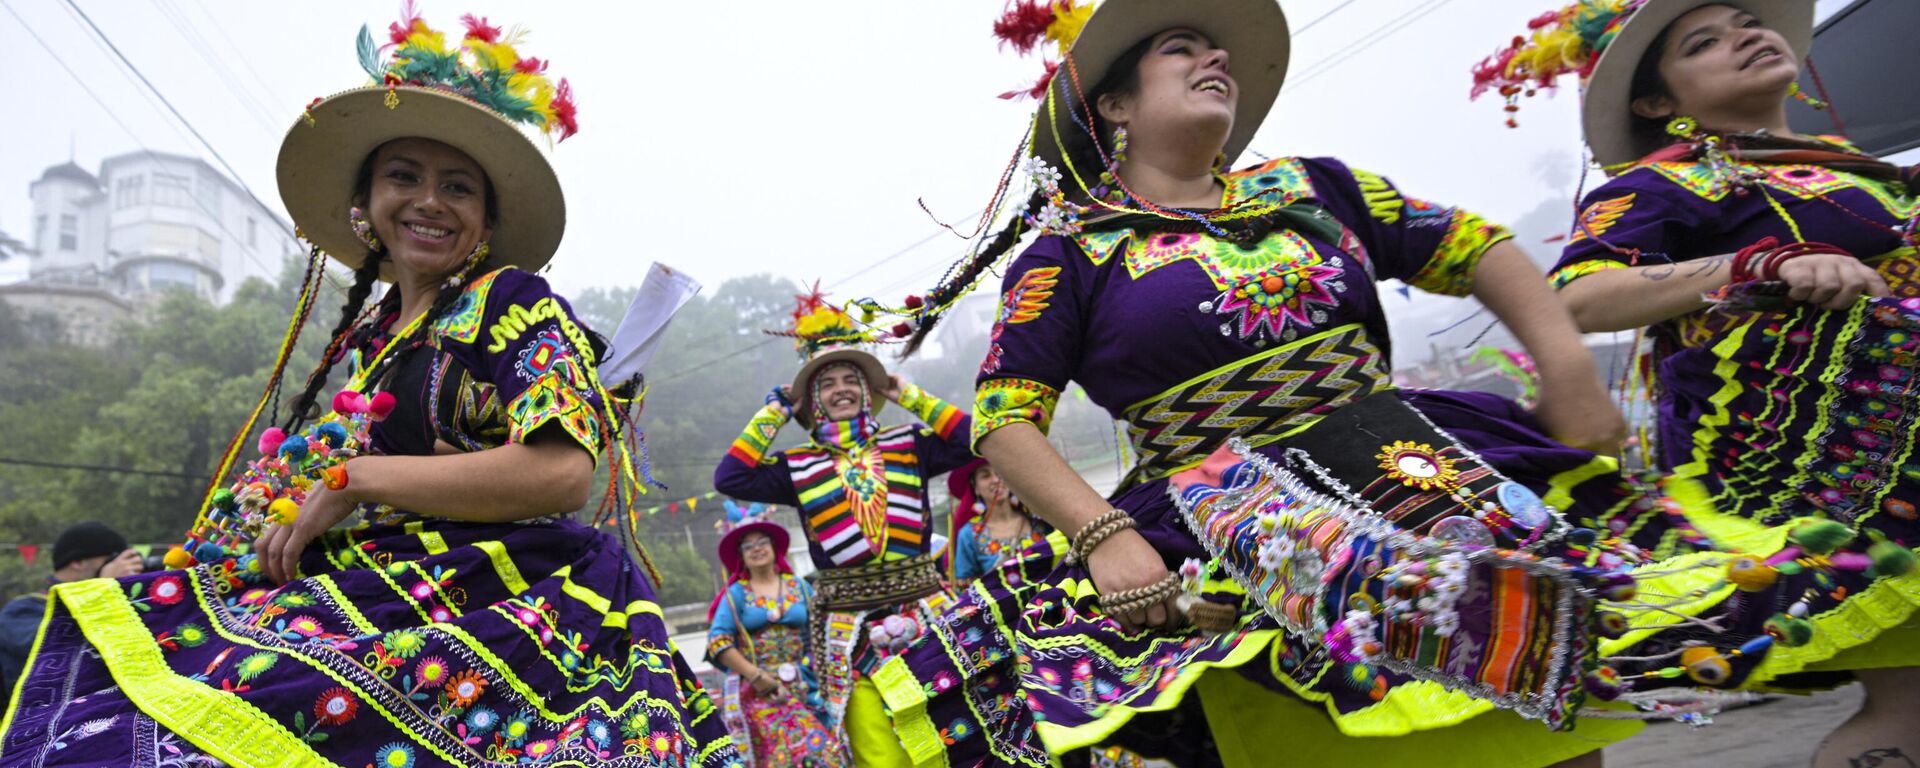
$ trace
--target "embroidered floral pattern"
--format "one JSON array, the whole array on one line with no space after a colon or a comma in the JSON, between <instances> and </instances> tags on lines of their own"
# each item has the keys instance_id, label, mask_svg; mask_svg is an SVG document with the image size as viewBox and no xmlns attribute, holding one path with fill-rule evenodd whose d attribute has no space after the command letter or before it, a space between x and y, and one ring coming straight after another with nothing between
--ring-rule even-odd
<instances>
[{"instance_id":1,"label":"embroidered floral pattern","mask_svg":"<svg viewBox=\"0 0 1920 768\"><path fill-rule=\"evenodd\" d=\"M1014 423L1030 423L1044 433L1048 431L1052 414L1057 404L1060 393L1047 385L1025 379L993 379L981 382L977 388L972 440L977 449L978 442L993 431Z\"/></svg>"}]
</instances>

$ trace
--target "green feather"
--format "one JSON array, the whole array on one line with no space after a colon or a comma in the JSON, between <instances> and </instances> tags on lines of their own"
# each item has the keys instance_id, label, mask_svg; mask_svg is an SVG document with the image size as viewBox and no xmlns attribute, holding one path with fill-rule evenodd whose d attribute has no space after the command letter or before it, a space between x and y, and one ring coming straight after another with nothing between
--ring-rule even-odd
<instances>
[{"instance_id":1,"label":"green feather","mask_svg":"<svg viewBox=\"0 0 1920 768\"><path fill-rule=\"evenodd\" d=\"M360 64L370 77L377 81L383 78L384 68L380 66L376 47L368 25L363 25L359 33L357 44L357 51Z\"/></svg>"}]
</instances>

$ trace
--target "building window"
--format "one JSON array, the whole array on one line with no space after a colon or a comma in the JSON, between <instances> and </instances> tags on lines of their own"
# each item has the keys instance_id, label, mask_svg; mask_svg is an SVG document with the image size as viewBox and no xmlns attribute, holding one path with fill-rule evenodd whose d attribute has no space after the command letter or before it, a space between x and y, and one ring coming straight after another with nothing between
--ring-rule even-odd
<instances>
[{"instance_id":1,"label":"building window","mask_svg":"<svg viewBox=\"0 0 1920 768\"><path fill-rule=\"evenodd\" d=\"M47 226L47 217L44 213L35 217L34 229L32 239L32 247L36 249L44 249Z\"/></svg>"},{"instance_id":2,"label":"building window","mask_svg":"<svg viewBox=\"0 0 1920 768\"><path fill-rule=\"evenodd\" d=\"M246 228L247 244L249 248L258 248L257 227L257 221L252 217L248 217L246 224Z\"/></svg>"},{"instance_id":3,"label":"building window","mask_svg":"<svg viewBox=\"0 0 1920 768\"><path fill-rule=\"evenodd\" d=\"M115 209L123 209L143 204L144 183L145 177L140 174L118 178L115 183Z\"/></svg>"},{"instance_id":4,"label":"building window","mask_svg":"<svg viewBox=\"0 0 1920 768\"><path fill-rule=\"evenodd\" d=\"M73 214L62 214L60 218L59 249L65 251L76 251L78 247L78 225L77 216Z\"/></svg>"},{"instance_id":5,"label":"building window","mask_svg":"<svg viewBox=\"0 0 1920 768\"><path fill-rule=\"evenodd\" d=\"M203 209L208 215L216 219L220 216L223 185L224 181L219 175L208 169L202 168L198 173L195 190L199 207Z\"/></svg>"},{"instance_id":6,"label":"building window","mask_svg":"<svg viewBox=\"0 0 1920 768\"><path fill-rule=\"evenodd\" d=\"M154 186L153 203L157 205L181 208L194 208L190 178L180 175L164 173L153 173Z\"/></svg>"}]
</instances>

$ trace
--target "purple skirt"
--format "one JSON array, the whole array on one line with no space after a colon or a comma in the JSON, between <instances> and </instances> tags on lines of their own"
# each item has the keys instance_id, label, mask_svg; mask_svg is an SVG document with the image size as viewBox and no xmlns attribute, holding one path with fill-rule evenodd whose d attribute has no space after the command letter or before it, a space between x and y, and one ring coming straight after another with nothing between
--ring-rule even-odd
<instances>
[{"instance_id":1,"label":"purple skirt","mask_svg":"<svg viewBox=\"0 0 1920 768\"><path fill-rule=\"evenodd\" d=\"M332 764L352 766L727 766L737 758L720 716L670 642L653 591L613 537L570 522L478 524L435 520L330 532L302 555L303 578L276 588L256 577L233 577L216 565L59 586L52 592L50 619L24 676L0 744L0 766L160 766Z\"/></svg>"}]
</instances>

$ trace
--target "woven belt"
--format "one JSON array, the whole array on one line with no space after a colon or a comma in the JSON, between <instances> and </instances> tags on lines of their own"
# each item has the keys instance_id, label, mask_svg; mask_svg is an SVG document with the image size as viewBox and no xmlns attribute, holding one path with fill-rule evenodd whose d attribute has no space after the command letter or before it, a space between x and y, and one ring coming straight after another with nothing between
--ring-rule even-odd
<instances>
[{"instance_id":1,"label":"woven belt","mask_svg":"<svg viewBox=\"0 0 1920 768\"><path fill-rule=\"evenodd\" d=\"M849 567L819 570L815 598L822 611L855 611L912 602L942 589L941 571L934 555L927 554L910 558Z\"/></svg>"},{"instance_id":2,"label":"woven belt","mask_svg":"<svg viewBox=\"0 0 1920 768\"><path fill-rule=\"evenodd\" d=\"M1124 412L1129 440L1139 459L1121 487L1160 477L1201 461L1230 438L1241 437L1255 443L1267 442L1342 406L1391 386L1386 354L1369 338L1366 326L1355 324L1333 329L1256 355L1178 386L1151 399L1130 407Z\"/></svg>"}]
</instances>

